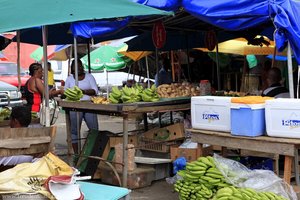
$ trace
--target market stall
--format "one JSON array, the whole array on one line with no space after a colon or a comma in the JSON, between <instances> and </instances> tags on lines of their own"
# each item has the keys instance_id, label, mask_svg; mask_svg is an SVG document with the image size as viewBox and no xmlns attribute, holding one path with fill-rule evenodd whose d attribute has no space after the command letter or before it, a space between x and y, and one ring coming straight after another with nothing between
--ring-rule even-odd
<instances>
[{"instance_id":1,"label":"market stall","mask_svg":"<svg viewBox=\"0 0 300 200\"><path fill-rule=\"evenodd\" d=\"M69 101L59 100L58 103L66 112L65 116L66 118L67 139L68 145L68 154L70 159L72 152L71 136L70 127L70 111L81 111L90 112L107 115L116 114L120 115L123 119L123 159L124 163L122 177L123 175L123 179L122 183L123 187L127 187L127 173L128 161L127 159L128 149L126 148L128 143L128 119L138 114L144 113L155 112L165 112L172 111L189 110L191 106L190 103L190 98L174 98L168 100L153 102L142 102L118 104L95 104L89 101L73 102Z\"/></svg>"}]
</instances>

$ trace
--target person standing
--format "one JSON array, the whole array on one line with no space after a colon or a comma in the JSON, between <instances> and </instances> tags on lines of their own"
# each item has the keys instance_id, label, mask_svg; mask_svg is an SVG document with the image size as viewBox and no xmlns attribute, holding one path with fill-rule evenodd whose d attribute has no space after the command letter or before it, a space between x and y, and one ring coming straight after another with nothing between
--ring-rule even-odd
<instances>
[{"instance_id":1,"label":"person standing","mask_svg":"<svg viewBox=\"0 0 300 200\"><path fill-rule=\"evenodd\" d=\"M78 61L78 87L82 90L83 96L80 100L90 100L92 95L97 95L98 91L98 87L95 79L91 74L87 73L85 73L82 62L78 58L77 63ZM81 126L83 118L89 130L98 130L98 124L97 115L93 113L81 112L79 112L79 129ZM77 112L70 112L71 131L72 137L72 144L75 155L76 154L78 153L78 140L77 119ZM64 88L65 90L69 88L71 88L75 86L75 64L76 60L73 60L71 66L71 74L67 77Z\"/></svg>"},{"instance_id":2,"label":"person standing","mask_svg":"<svg viewBox=\"0 0 300 200\"><path fill-rule=\"evenodd\" d=\"M54 73L54 72L51 67L51 63L49 61L48 64L48 87L50 91L52 88L55 88Z\"/></svg>"},{"instance_id":3,"label":"person standing","mask_svg":"<svg viewBox=\"0 0 300 200\"><path fill-rule=\"evenodd\" d=\"M27 103L28 106L30 106L32 112L39 112L40 110L40 105L42 101L42 98L44 94L44 84L42 79L43 77L43 69L41 64L37 63L32 63L29 67L29 75L31 76L27 81L24 88L25 96ZM55 90L53 87L49 92L49 97L58 96L56 95L62 94L62 90Z\"/></svg>"},{"instance_id":4,"label":"person standing","mask_svg":"<svg viewBox=\"0 0 300 200\"><path fill-rule=\"evenodd\" d=\"M170 61L166 58L164 58L163 63L161 66L161 68L158 73L158 74L155 75L155 84L157 88L159 85L166 84L171 84L172 82L172 75L170 69L171 69L171 65Z\"/></svg>"}]
</instances>

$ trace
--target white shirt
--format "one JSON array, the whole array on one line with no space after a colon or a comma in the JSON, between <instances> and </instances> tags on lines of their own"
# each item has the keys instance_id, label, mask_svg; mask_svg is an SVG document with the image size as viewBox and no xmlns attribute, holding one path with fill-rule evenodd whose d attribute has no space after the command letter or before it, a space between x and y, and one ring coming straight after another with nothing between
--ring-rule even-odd
<instances>
[{"instance_id":1,"label":"white shirt","mask_svg":"<svg viewBox=\"0 0 300 200\"><path fill-rule=\"evenodd\" d=\"M95 79L92 74L86 73L85 72L85 76L83 80L79 80L78 83L78 87L83 90L93 89L95 90L95 94L98 94L98 87ZM75 80L72 74L67 77L64 89L71 88L75 86ZM88 95L83 95L83 97L79 100L90 100L91 97Z\"/></svg>"}]
</instances>

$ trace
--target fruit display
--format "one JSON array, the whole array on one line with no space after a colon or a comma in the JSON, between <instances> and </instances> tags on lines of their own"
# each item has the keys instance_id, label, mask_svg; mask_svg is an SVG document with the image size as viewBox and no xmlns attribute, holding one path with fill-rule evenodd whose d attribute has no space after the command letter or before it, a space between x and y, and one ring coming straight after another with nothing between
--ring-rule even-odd
<instances>
[{"instance_id":1,"label":"fruit display","mask_svg":"<svg viewBox=\"0 0 300 200\"><path fill-rule=\"evenodd\" d=\"M258 192L250 188L238 188L226 182L225 178L219 169L216 167L215 162L213 157L209 156L205 157L200 157L195 161L186 164L186 170L181 170L176 173L184 179L180 180L177 180L174 186L174 190L179 193L179 200L204 200L208 199L217 200L248 200L252 199L259 200L286 200L281 196L277 195L272 192ZM228 176L235 176L234 172L229 172Z\"/></svg>"},{"instance_id":2,"label":"fruit display","mask_svg":"<svg viewBox=\"0 0 300 200\"><path fill-rule=\"evenodd\" d=\"M217 96L222 96L237 97L241 97L246 95L246 94L242 92L228 91L217 91L212 95Z\"/></svg>"},{"instance_id":3,"label":"fruit display","mask_svg":"<svg viewBox=\"0 0 300 200\"><path fill-rule=\"evenodd\" d=\"M96 104L109 104L110 102L106 97L100 96L93 96L92 98L91 96L91 101Z\"/></svg>"},{"instance_id":4,"label":"fruit display","mask_svg":"<svg viewBox=\"0 0 300 200\"><path fill-rule=\"evenodd\" d=\"M75 86L72 88L67 88L64 92L65 97L66 95L66 100L69 101L79 101L83 96L82 90L79 87Z\"/></svg>"},{"instance_id":5,"label":"fruit display","mask_svg":"<svg viewBox=\"0 0 300 200\"><path fill-rule=\"evenodd\" d=\"M186 97L195 96L199 96L200 94L200 88L189 83L185 82L181 83L163 84L159 86L158 85L157 92L159 96L159 97L164 98Z\"/></svg>"},{"instance_id":6,"label":"fruit display","mask_svg":"<svg viewBox=\"0 0 300 200\"><path fill-rule=\"evenodd\" d=\"M159 98L156 92L156 88L155 85L152 85L151 88L147 88L145 89L140 85L136 84L134 87L130 87L124 86L121 90L116 87L112 87L112 90L109 96L109 101L112 103L130 103L143 101L146 102L152 102L159 101Z\"/></svg>"},{"instance_id":7,"label":"fruit display","mask_svg":"<svg viewBox=\"0 0 300 200\"><path fill-rule=\"evenodd\" d=\"M0 108L1 109L0 112L0 121L6 120L9 119L11 114L11 110L7 107L2 107L4 108Z\"/></svg>"}]
</instances>

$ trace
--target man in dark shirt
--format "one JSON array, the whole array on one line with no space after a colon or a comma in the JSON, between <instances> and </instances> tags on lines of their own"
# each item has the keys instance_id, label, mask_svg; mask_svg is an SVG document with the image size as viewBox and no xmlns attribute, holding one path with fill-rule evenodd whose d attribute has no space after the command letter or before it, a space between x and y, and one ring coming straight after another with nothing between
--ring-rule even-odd
<instances>
[{"instance_id":1,"label":"man in dark shirt","mask_svg":"<svg viewBox=\"0 0 300 200\"><path fill-rule=\"evenodd\" d=\"M290 98L290 96L289 92L285 87L281 85L281 79L282 81L281 72L279 68L273 67L267 73L267 80L268 88L263 91L262 96L266 96L278 98Z\"/></svg>"}]
</instances>

